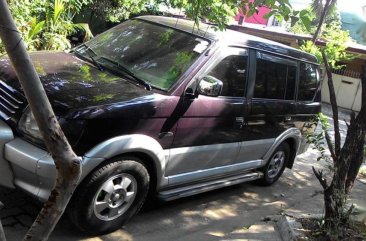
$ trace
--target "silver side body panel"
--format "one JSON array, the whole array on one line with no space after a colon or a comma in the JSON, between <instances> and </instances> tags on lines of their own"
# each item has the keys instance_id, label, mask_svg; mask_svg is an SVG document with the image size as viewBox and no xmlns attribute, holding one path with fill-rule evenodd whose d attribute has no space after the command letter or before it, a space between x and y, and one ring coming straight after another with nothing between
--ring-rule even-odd
<instances>
[{"instance_id":1,"label":"silver side body panel","mask_svg":"<svg viewBox=\"0 0 366 241\"><path fill-rule=\"evenodd\" d=\"M156 168L157 178L157 190L166 190L163 192L181 196L174 190L174 186L180 186L189 185L194 182L211 183L210 190L214 189L212 181L216 179L225 180L225 176L236 175L264 166L272 153L281 142L288 138L292 138L296 140L297 149L298 151L301 143L301 135L299 130L293 128L286 131L274 140L260 141L257 146L252 142L234 143L234 145L240 145L240 151L244 151L243 155L251 150L256 151L255 149L261 146L263 153L262 158L250 160L237 159L238 162L224 164L218 167L208 167L204 169L197 169L190 172L176 174L168 176L165 171L168 161L174 163L176 155L183 151L177 149L163 150L159 143L152 138L144 135L129 135L117 137L108 140L101 143L86 153L82 160L83 166L81 180L87 176L91 171L106 160L127 153L137 152L148 155ZM1 169L0 170L0 185L11 187L17 186L42 200L46 200L55 182L56 172L53 159L47 152L19 138L14 138L11 129L4 123L0 120L0 147L3 154L0 158ZM185 196L188 193L198 193L200 191L195 184L196 191L188 192L185 187ZM205 184L201 190L202 192L208 188ZM217 148L217 146L206 147L206 151L211 148ZM196 153L200 147L195 147L193 149ZM265 152L262 147L269 146ZM220 181L217 187L223 185ZM233 181L232 183L236 183L240 181ZM236 156L240 158L240 154ZM211 154L206 152L207 155Z\"/></svg>"},{"instance_id":2,"label":"silver side body panel","mask_svg":"<svg viewBox=\"0 0 366 241\"><path fill-rule=\"evenodd\" d=\"M224 165L233 164L233 161L237 159L240 145L240 143L227 143L225 144L205 145L199 146L187 147L183 147L170 149L169 154L169 161L166 170L166 175L172 177L177 175L186 173L195 172L198 170L205 170L218 167Z\"/></svg>"},{"instance_id":3,"label":"silver side body panel","mask_svg":"<svg viewBox=\"0 0 366 241\"><path fill-rule=\"evenodd\" d=\"M226 174L230 174L235 173L246 171L260 167L263 165L263 160L254 160L241 163L231 165L227 165L208 169L193 171L194 172L184 173L180 174L171 176L168 177L169 181L169 186L172 186L199 181L203 181L206 179L211 179L214 177L222 176Z\"/></svg>"}]
</instances>

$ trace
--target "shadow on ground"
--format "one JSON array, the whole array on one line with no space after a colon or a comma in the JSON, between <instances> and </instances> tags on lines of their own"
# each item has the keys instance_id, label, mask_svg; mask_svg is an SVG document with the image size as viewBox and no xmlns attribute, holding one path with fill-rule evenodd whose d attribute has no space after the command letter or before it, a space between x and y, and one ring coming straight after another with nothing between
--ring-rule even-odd
<instances>
[{"instance_id":1,"label":"shadow on ground","mask_svg":"<svg viewBox=\"0 0 366 241\"><path fill-rule=\"evenodd\" d=\"M283 176L277 183L270 187L261 187L251 183L242 184L166 203L158 202L154 206L144 210L122 229L108 235L97 237L88 237L72 227L65 216L61 219L50 239L54 241L65 240L73 241L80 240L99 241L146 240L150 241L179 240L237 240L255 237L259 240L275 240L280 238L272 236L277 232L269 232L266 236L264 231L260 229L260 225L266 216L278 214L286 210L290 210L295 213L302 213L307 212L322 213L322 201L321 188L313 176L311 169L313 165L320 167L320 163L315 162L316 153L311 150L297 158L293 170L286 170ZM40 203L22 193L12 190L0 189L0 199L7 206L0 212L0 216L4 225L5 232L9 240L21 240L27 229L31 224L40 208ZM358 191L358 184L354 190L361 195L362 191ZM254 224L259 224L259 227L251 228ZM259 232L264 238L258 239ZM271 236L273 239L264 239Z\"/></svg>"}]
</instances>

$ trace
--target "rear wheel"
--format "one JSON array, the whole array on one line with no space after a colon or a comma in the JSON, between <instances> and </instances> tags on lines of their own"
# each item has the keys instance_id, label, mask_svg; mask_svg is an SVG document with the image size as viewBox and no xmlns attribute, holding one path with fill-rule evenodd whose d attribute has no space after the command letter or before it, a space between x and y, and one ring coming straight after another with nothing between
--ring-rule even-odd
<instances>
[{"instance_id":1,"label":"rear wheel","mask_svg":"<svg viewBox=\"0 0 366 241\"><path fill-rule=\"evenodd\" d=\"M284 171L285 168L289 160L290 153L290 149L288 143L284 142L278 146L271 156L270 159L267 164L262 170L264 175L262 179L259 180L259 184L264 185L271 185L277 181Z\"/></svg>"},{"instance_id":2,"label":"rear wheel","mask_svg":"<svg viewBox=\"0 0 366 241\"><path fill-rule=\"evenodd\" d=\"M129 157L113 160L97 169L86 178L78 188L69 204L68 211L71 220L75 226L87 233L95 235L111 232L118 229L139 211L144 202L149 189L149 176L148 172L142 163L137 158Z\"/></svg>"}]
</instances>

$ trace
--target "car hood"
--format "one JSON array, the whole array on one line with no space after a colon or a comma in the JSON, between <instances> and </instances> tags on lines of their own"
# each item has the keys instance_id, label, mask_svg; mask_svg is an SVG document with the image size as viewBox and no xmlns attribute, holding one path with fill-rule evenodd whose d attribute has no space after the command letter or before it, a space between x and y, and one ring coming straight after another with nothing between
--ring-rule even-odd
<instances>
[{"instance_id":1,"label":"car hood","mask_svg":"<svg viewBox=\"0 0 366 241\"><path fill-rule=\"evenodd\" d=\"M35 52L30 54L33 63L52 105L56 110L63 111L74 109L80 109L86 107L103 105L125 101L151 94L151 92L122 78L105 71L101 71L94 66L78 58L73 53L57 52ZM0 57L0 79L17 90L22 90L17 78L14 70L7 56Z\"/></svg>"}]
</instances>

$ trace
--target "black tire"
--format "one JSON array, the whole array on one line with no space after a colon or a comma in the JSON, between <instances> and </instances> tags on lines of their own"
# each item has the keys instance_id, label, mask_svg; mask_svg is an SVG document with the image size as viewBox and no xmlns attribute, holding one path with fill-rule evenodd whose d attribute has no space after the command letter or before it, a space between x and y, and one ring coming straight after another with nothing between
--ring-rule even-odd
<instances>
[{"instance_id":1,"label":"black tire","mask_svg":"<svg viewBox=\"0 0 366 241\"><path fill-rule=\"evenodd\" d=\"M266 166L261 169L264 175L263 178L259 179L257 183L260 185L264 186L268 186L274 184L280 177L283 173L286 167L290 157L290 149L289 145L285 142L283 142L277 147L271 156ZM273 167L274 162L276 162L276 158L278 159L280 158L277 158L281 153L283 154L283 160L280 165L277 169Z\"/></svg>"},{"instance_id":2,"label":"black tire","mask_svg":"<svg viewBox=\"0 0 366 241\"><path fill-rule=\"evenodd\" d=\"M150 178L147 170L143 164L136 158L132 157L125 157L112 160L100 167L86 177L84 181L80 184L72 198L68 207L67 211L71 221L77 228L86 233L93 235L99 235L111 232L117 230L140 210L146 198L149 188L149 182Z\"/></svg>"}]
</instances>

